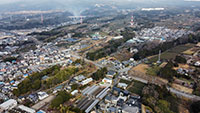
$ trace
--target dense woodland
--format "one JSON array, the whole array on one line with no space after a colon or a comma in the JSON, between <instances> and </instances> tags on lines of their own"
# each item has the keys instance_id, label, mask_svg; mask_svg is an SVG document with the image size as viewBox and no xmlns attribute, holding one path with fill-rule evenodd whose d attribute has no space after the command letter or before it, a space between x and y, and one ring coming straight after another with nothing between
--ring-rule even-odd
<instances>
[{"instance_id":1,"label":"dense woodland","mask_svg":"<svg viewBox=\"0 0 200 113\"><path fill-rule=\"evenodd\" d=\"M165 86L158 86L150 84L146 85L143 89L142 94L142 103L147 106L148 106L147 109L149 109L150 112L159 113L178 113L179 99L171 94L166 88Z\"/></svg>"},{"instance_id":2,"label":"dense woodland","mask_svg":"<svg viewBox=\"0 0 200 113\"><path fill-rule=\"evenodd\" d=\"M35 91L41 89L47 89L52 87L70 78L71 75L75 74L78 70L77 68L72 68L60 69L61 67L57 65L56 65L52 67L44 70L43 71L34 73L26 78L18 85L18 89L13 90L13 93L17 96L21 96L19 95L25 94L31 91ZM42 76L43 78L44 76L48 76L49 77L45 80L42 80Z\"/></svg>"},{"instance_id":3,"label":"dense woodland","mask_svg":"<svg viewBox=\"0 0 200 113\"><path fill-rule=\"evenodd\" d=\"M105 68L98 69L95 73L93 73L91 77L94 78L92 79L99 81L97 80L103 79L108 71L107 72L107 68L103 67Z\"/></svg>"}]
</instances>

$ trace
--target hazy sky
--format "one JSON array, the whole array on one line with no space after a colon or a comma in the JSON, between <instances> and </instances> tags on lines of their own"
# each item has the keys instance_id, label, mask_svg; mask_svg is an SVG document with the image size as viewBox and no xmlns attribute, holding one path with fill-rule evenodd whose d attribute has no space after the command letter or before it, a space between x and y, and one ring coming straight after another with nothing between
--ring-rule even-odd
<instances>
[{"instance_id":1,"label":"hazy sky","mask_svg":"<svg viewBox=\"0 0 200 113\"><path fill-rule=\"evenodd\" d=\"M25 2L30 1L39 1L37 0L0 0L0 4L10 3L22 1L27 1ZM150 1L156 1L154 2L159 1L168 1L166 0L106 0L109 1L117 1L118 2L123 1L121 2L128 1L133 1L137 2ZM173 0L176 1L200 1L200 0ZM70 0L55 0L58 1L72 1ZM38 0L41 1L47 1L47 0ZM77 0L80 1L85 1L83 0ZM48 1L52 1L53 0L49 0ZM91 1L95 1L95 0L91 0ZM98 0L96 0L96 1L100 1Z\"/></svg>"},{"instance_id":2,"label":"hazy sky","mask_svg":"<svg viewBox=\"0 0 200 113\"><path fill-rule=\"evenodd\" d=\"M13 3L13 2L26 1L27 2L28 1L32 1L30 2L35 1L39 1L37 0L0 0L0 4ZM121 2L128 1L140 2L147 1L156 1L154 2L159 1L167 1L165 0L106 0L109 1L114 1L118 2L123 1ZM58 1L72 1L70 0L55 0ZM185 1L183 0L173 0L176 1ZM47 1L47 0L38 0L41 1ZM80 1L85 1L83 0L77 0ZM48 1L52 1L53 0L49 0ZM91 1L95 1L95 0L91 0ZM96 0L96 1L100 1L98 0ZM197 1L199 0L196 0ZM194 0L194 1L195 1L195 0Z\"/></svg>"}]
</instances>

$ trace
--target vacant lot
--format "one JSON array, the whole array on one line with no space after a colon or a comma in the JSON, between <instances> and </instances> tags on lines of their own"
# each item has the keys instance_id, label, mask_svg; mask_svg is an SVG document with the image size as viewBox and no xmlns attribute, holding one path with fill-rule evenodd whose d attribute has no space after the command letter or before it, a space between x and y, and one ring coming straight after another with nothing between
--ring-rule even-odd
<instances>
[{"instance_id":1,"label":"vacant lot","mask_svg":"<svg viewBox=\"0 0 200 113\"><path fill-rule=\"evenodd\" d=\"M139 65L131 69L133 70L141 73L142 74L146 74L147 70L149 67L147 64L139 64Z\"/></svg>"},{"instance_id":2,"label":"vacant lot","mask_svg":"<svg viewBox=\"0 0 200 113\"><path fill-rule=\"evenodd\" d=\"M172 89L173 88L177 90L191 94L192 94L193 90L193 89L182 86L178 84L173 83L172 85Z\"/></svg>"}]
</instances>

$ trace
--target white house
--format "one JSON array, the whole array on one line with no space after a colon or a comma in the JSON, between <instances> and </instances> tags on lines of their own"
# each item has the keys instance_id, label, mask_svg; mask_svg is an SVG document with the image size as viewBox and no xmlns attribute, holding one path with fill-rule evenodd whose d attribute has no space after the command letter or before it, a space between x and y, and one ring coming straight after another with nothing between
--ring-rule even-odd
<instances>
[{"instance_id":1,"label":"white house","mask_svg":"<svg viewBox=\"0 0 200 113\"><path fill-rule=\"evenodd\" d=\"M107 84L111 85L112 83L112 79L108 78L105 78L101 81L105 84Z\"/></svg>"},{"instance_id":2,"label":"white house","mask_svg":"<svg viewBox=\"0 0 200 113\"><path fill-rule=\"evenodd\" d=\"M81 85L85 85L93 81L93 79L91 78L87 78L87 79L82 81L81 84Z\"/></svg>"},{"instance_id":3,"label":"white house","mask_svg":"<svg viewBox=\"0 0 200 113\"><path fill-rule=\"evenodd\" d=\"M39 100L42 100L49 96L46 92L39 92L37 93L38 95Z\"/></svg>"},{"instance_id":4,"label":"white house","mask_svg":"<svg viewBox=\"0 0 200 113\"><path fill-rule=\"evenodd\" d=\"M196 66L200 66L200 61L197 61L197 63L196 61L194 65Z\"/></svg>"},{"instance_id":5,"label":"white house","mask_svg":"<svg viewBox=\"0 0 200 113\"><path fill-rule=\"evenodd\" d=\"M72 95L76 95L78 92L78 90L75 90L71 92Z\"/></svg>"},{"instance_id":6,"label":"white house","mask_svg":"<svg viewBox=\"0 0 200 113\"><path fill-rule=\"evenodd\" d=\"M118 83L118 87L125 89L126 89L128 85L125 83Z\"/></svg>"}]
</instances>

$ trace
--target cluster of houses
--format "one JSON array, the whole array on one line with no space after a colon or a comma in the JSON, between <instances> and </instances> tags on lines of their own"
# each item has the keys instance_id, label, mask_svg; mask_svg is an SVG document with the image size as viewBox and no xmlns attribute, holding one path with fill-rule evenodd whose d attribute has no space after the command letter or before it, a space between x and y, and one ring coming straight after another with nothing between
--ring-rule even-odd
<instances>
[{"instance_id":1,"label":"cluster of houses","mask_svg":"<svg viewBox=\"0 0 200 113\"><path fill-rule=\"evenodd\" d=\"M130 94L127 90L123 90L119 88L115 87L113 87L112 92L108 93L108 95L106 96L104 100L99 103L99 110L112 113L117 113L115 112L122 113L137 113L141 112L141 109L140 96L134 96Z\"/></svg>"},{"instance_id":2,"label":"cluster of houses","mask_svg":"<svg viewBox=\"0 0 200 113\"><path fill-rule=\"evenodd\" d=\"M19 60L12 60L11 62L7 61L8 62L1 61L0 64L0 85L1 85L0 89L1 89L3 93L12 94L11 91L16 88L19 83L34 72L40 71L50 66L49 64L55 65L61 63L65 63L65 65L70 64L73 62L70 58L68 51L61 51L51 45L44 45L46 46L39 47L35 50L31 50L28 52L23 54Z\"/></svg>"},{"instance_id":3,"label":"cluster of houses","mask_svg":"<svg viewBox=\"0 0 200 113\"><path fill-rule=\"evenodd\" d=\"M99 61L98 63L104 66L109 66L117 70L125 68L125 67L120 61L110 58L112 59L104 59Z\"/></svg>"},{"instance_id":4,"label":"cluster of houses","mask_svg":"<svg viewBox=\"0 0 200 113\"><path fill-rule=\"evenodd\" d=\"M23 59L30 62L27 62L32 65L37 65L49 63L53 63L69 59L70 57L69 53L67 53L69 52L64 50L62 51L61 51L56 47L52 44L50 43L44 46L38 46L38 49L34 50L32 50L28 52L24 55L23 54Z\"/></svg>"},{"instance_id":5,"label":"cluster of houses","mask_svg":"<svg viewBox=\"0 0 200 113\"><path fill-rule=\"evenodd\" d=\"M36 103L39 101L40 101L48 97L49 95L45 92L40 92L42 91L35 93L34 93L27 96L26 98L29 99L31 102ZM25 98L25 97L22 97L19 99L24 100Z\"/></svg>"},{"instance_id":6,"label":"cluster of houses","mask_svg":"<svg viewBox=\"0 0 200 113\"><path fill-rule=\"evenodd\" d=\"M146 28L136 33L137 34L134 38L127 41L129 43L134 43L138 44L139 43L143 43L151 41L155 41L156 40L160 42L164 42L168 40L174 40L178 38L188 34L193 33L192 31L188 31L181 29L182 30L176 29L171 29L164 27L157 26L153 28Z\"/></svg>"},{"instance_id":7,"label":"cluster of houses","mask_svg":"<svg viewBox=\"0 0 200 113\"><path fill-rule=\"evenodd\" d=\"M20 45L28 41L29 39L29 37L21 36L11 36L13 37L9 37L1 39L0 40L0 56L8 55L12 55L12 53L13 53L22 46Z\"/></svg>"}]
</instances>

